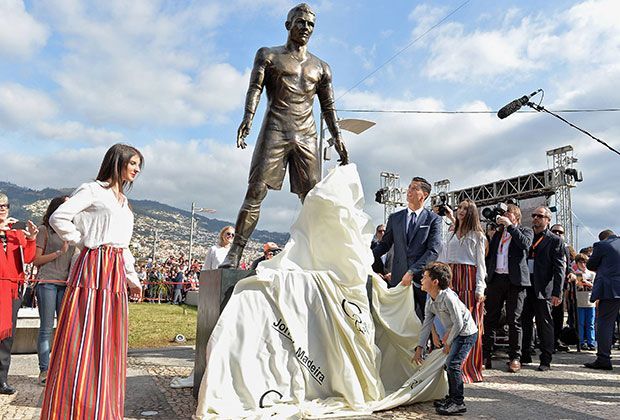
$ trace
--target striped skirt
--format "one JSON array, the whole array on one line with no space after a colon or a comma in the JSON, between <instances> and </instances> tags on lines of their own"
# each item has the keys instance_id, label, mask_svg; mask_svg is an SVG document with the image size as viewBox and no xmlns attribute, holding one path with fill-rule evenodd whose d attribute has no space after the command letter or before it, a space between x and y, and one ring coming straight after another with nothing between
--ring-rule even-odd
<instances>
[{"instance_id":1,"label":"striped skirt","mask_svg":"<svg viewBox=\"0 0 620 420\"><path fill-rule=\"evenodd\" d=\"M46 383L41 419L123 419L124 413L126 370L128 309L125 272L122 249L103 246L95 249L84 248L79 256L70 275L57 326Z\"/></svg>"},{"instance_id":2,"label":"striped skirt","mask_svg":"<svg viewBox=\"0 0 620 420\"><path fill-rule=\"evenodd\" d=\"M478 338L472 349L462 365L463 381L466 383L479 382L483 381L482 370L483 366L482 345L484 304L477 302L475 298L476 278L476 267L471 265L461 264L450 264L452 272L452 288L471 313L472 317L478 327Z\"/></svg>"}]
</instances>

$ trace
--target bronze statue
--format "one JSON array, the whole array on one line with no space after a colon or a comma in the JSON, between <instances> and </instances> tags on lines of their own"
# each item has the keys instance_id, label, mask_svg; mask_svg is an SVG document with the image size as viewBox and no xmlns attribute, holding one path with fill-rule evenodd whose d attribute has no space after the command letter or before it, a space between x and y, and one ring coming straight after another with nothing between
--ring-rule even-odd
<instances>
[{"instance_id":1,"label":"bronze statue","mask_svg":"<svg viewBox=\"0 0 620 420\"><path fill-rule=\"evenodd\" d=\"M244 118L237 131L237 147L243 149L247 146L245 139L249 133L254 115L264 87L267 93L268 106L256 144L250 169L247 192L236 222L236 235L230 250L220 268L238 268L243 250L259 219L260 206L269 189L280 190L288 165L290 173L291 192L296 193L303 202L306 195L321 178L316 126L313 115L314 96L318 94L322 115L333 139L335 148L340 157L339 161L342 166L348 163L348 156L338 128L334 102L331 70L326 63L307 51L307 43L314 30L315 14L306 3L301 3L289 11L285 25L288 32L286 45L269 48L265 47L257 51L246 97Z\"/></svg>"}]
</instances>

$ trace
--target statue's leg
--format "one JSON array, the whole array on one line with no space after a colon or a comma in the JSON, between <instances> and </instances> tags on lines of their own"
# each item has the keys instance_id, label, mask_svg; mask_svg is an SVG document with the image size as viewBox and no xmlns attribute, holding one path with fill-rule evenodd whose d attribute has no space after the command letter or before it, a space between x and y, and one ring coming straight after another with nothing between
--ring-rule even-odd
<instances>
[{"instance_id":1,"label":"statue's leg","mask_svg":"<svg viewBox=\"0 0 620 420\"><path fill-rule=\"evenodd\" d=\"M248 185L248 189L243 203L238 215L235 230L235 237L232 245L224 261L220 264L219 268L238 268L243 251L248 241L258 222L260 211L260 206L267 193L267 186L262 182L257 183L252 183Z\"/></svg>"}]
</instances>

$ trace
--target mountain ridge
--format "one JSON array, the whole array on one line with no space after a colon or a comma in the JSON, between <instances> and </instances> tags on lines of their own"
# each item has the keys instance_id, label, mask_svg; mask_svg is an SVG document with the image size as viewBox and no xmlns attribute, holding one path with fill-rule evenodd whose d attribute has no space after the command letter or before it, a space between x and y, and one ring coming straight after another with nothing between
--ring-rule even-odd
<instances>
[{"instance_id":1,"label":"mountain ridge","mask_svg":"<svg viewBox=\"0 0 620 420\"><path fill-rule=\"evenodd\" d=\"M166 258L172 254L177 255L182 252L187 256L189 249L190 221L191 211L180 209L173 206L150 199L128 199L134 214L134 230L132 240L132 250L137 257L152 257L154 253L157 258ZM51 199L60 195L69 195L75 190L71 188L53 188L47 187L40 190L20 186L9 182L0 181L0 191L6 193L11 203L11 216L21 220L31 220L38 225ZM216 243L218 233L223 227L235 224L215 218L210 218L200 214L194 214L195 221L194 238L192 249L193 258L203 259L208 248ZM246 248L244 258L248 263L262 252L262 243L272 241L284 246L289 237L289 233L273 232L262 230L255 230Z\"/></svg>"}]
</instances>

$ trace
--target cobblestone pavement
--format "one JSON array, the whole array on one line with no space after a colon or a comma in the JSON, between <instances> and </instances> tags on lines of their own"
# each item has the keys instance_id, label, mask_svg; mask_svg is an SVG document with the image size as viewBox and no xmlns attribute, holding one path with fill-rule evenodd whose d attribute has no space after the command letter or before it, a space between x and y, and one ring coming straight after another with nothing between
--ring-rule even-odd
<instances>
[{"instance_id":1,"label":"cobblestone pavement","mask_svg":"<svg viewBox=\"0 0 620 420\"><path fill-rule=\"evenodd\" d=\"M466 385L465 390L468 413L461 418L508 419L520 418L569 419L618 419L620 410L620 352L614 351L615 366L613 371L594 371L583 368L582 364L595 358L592 352L555 354L550 372L539 372L535 370L536 364L528 365L518 374L507 373L504 369L505 360L494 360L495 369L485 372L485 382ZM194 350L188 346L152 350L134 350L129 353L126 404L126 419L189 419L197 406L192 396L191 389L170 389L169 384L173 376L184 376L189 374L193 365ZM35 383L38 372L36 355L14 355L9 378L10 383L19 391L13 396L0 395L0 419L39 419L42 388ZM422 403L357 418L370 420L385 419L436 419L442 417L435 414L431 403Z\"/></svg>"}]
</instances>

